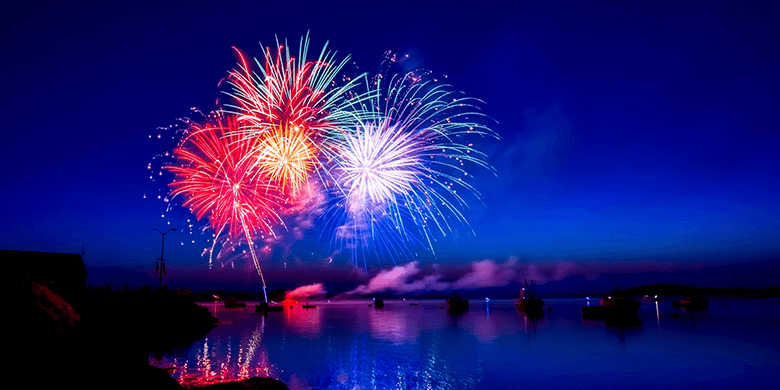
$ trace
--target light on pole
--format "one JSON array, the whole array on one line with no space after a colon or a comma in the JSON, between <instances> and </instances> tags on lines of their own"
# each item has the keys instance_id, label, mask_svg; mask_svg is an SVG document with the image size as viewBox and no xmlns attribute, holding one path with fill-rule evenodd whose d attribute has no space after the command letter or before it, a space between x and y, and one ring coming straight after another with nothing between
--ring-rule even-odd
<instances>
[{"instance_id":1,"label":"light on pole","mask_svg":"<svg viewBox=\"0 0 780 390\"><path fill-rule=\"evenodd\" d=\"M165 235L171 231L178 231L174 228L169 229L164 233L154 227L152 230L156 231L162 235L162 240L161 255L159 259L159 263L156 269L156 273L159 272L159 280L158 291L161 290L162 284L162 275L164 272L167 273L165 270L164 256L164 241Z\"/></svg>"}]
</instances>

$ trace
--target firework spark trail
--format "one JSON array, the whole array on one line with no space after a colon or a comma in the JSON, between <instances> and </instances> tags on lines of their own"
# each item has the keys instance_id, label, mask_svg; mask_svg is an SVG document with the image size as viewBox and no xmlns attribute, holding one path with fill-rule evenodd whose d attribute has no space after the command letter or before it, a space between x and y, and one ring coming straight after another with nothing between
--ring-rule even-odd
<instances>
[{"instance_id":1,"label":"firework spark trail","mask_svg":"<svg viewBox=\"0 0 780 390\"><path fill-rule=\"evenodd\" d=\"M377 92L369 107L361 107L360 112L373 112L370 121L356 120L356 125L342 133L336 147L338 157L328 173L335 179L336 201L327 218L331 225L341 222L340 231L350 230L351 247L373 245L374 252L385 251L392 256L392 248L405 241L422 242L433 253L434 231L445 236L453 232L452 219L468 227L467 220L460 210L469 206L457 190L461 189L480 197L476 189L463 179L470 175L465 167L466 163L493 170L485 161L487 157L460 139L468 135L496 136L487 126L477 121L470 121L469 117L485 118L476 108L478 100L463 97L446 86L423 80L412 72L404 76L391 78L385 91L379 76L375 82Z\"/></svg>"},{"instance_id":2,"label":"firework spark trail","mask_svg":"<svg viewBox=\"0 0 780 390\"><path fill-rule=\"evenodd\" d=\"M275 189L257 171L257 166L248 156L254 155L255 151L252 143L246 142L234 131L238 126L235 120L217 113L207 118L206 125L192 124L190 131L183 140L180 147L175 149L176 164L164 167L175 174L175 179L170 184L172 196L184 196L183 206L188 207L198 220L208 215L209 225L218 232L213 241L218 240L220 234L226 231L232 240L245 238L248 242L256 270L261 277L265 293L265 281L254 249L253 232L257 232L262 235L274 235L274 226L283 223L277 212L281 200Z\"/></svg>"}]
</instances>

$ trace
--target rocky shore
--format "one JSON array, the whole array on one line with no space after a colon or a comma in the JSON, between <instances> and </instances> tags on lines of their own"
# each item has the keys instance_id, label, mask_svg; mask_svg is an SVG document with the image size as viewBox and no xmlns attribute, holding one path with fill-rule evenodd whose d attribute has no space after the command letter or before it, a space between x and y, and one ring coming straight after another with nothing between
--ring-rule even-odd
<instances>
[{"instance_id":1,"label":"rocky shore","mask_svg":"<svg viewBox=\"0 0 780 390\"><path fill-rule=\"evenodd\" d=\"M85 291L70 303L44 284L32 280L28 277L11 272L3 275L6 297L11 297L9 311L9 344L8 355L10 359L9 376L30 388L58 388L69 386L84 389L193 389L197 387L184 387L172 378L166 370L150 366L148 360L150 353L159 353L180 346L185 346L204 336L218 323L205 307L197 305L188 298L166 291L105 291ZM289 389L281 382L268 378L251 378L246 380L208 385L203 389Z\"/></svg>"}]
</instances>

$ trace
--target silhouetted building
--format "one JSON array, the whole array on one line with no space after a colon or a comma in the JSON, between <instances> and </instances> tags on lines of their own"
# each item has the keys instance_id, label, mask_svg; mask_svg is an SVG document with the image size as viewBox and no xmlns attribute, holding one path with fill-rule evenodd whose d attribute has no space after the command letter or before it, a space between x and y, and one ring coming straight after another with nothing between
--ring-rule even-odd
<instances>
[{"instance_id":1,"label":"silhouetted building","mask_svg":"<svg viewBox=\"0 0 780 390\"><path fill-rule=\"evenodd\" d=\"M0 261L3 265L5 276L22 281L26 279L44 285L70 303L77 305L85 289L88 274L80 254L55 253L0 250Z\"/></svg>"}]
</instances>

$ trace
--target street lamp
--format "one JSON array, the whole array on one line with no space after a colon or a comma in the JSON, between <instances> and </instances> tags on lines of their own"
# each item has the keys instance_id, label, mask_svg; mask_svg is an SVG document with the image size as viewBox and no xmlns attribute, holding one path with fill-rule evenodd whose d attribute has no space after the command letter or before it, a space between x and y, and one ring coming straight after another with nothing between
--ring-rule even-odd
<instances>
[{"instance_id":1,"label":"street lamp","mask_svg":"<svg viewBox=\"0 0 780 390\"><path fill-rule=\"evenodd\" d=\"M178 231L174 228L169 229L164 233L154 227L152 230L156 231L162 235L162 240L161 255L159 259L160 263L156 270L156 273L159 272L159 280L158 291L161 290L162 282L162 275L164 272L167 273L165 270L164 259L163 252L164 254L164 241L165 235L171 231Z\"/></svg>"}]
</instances>

